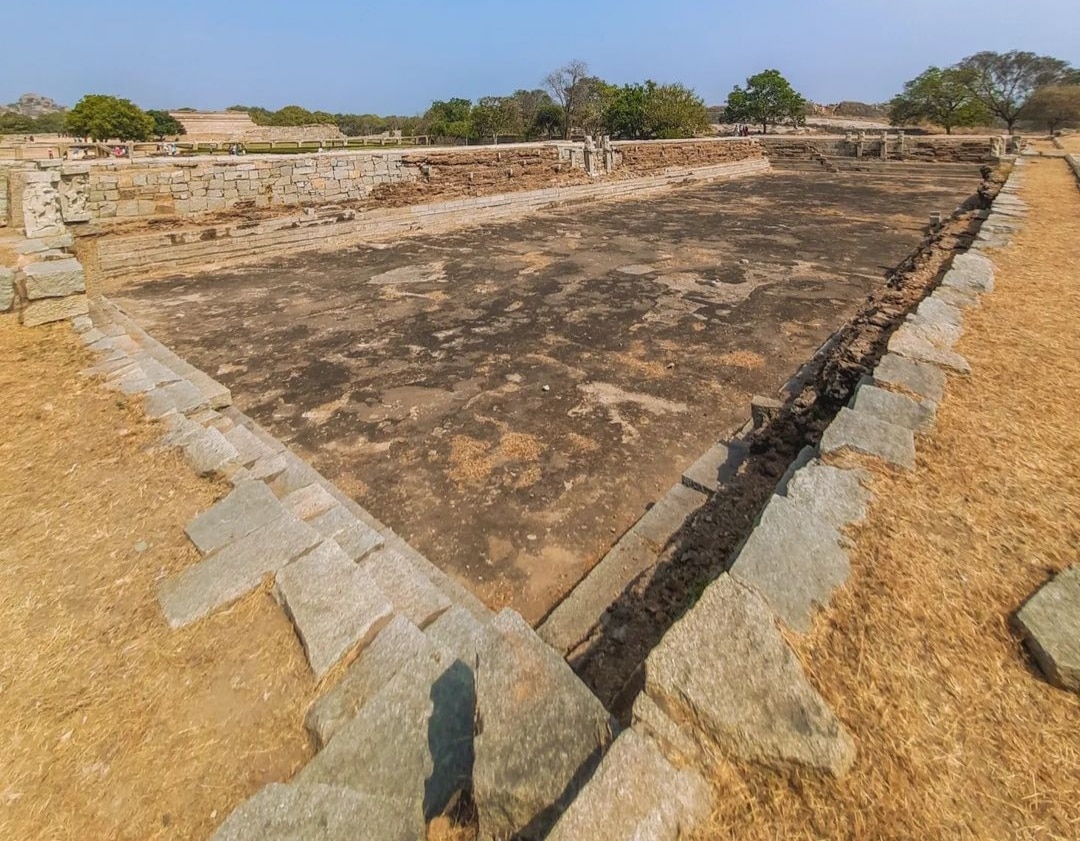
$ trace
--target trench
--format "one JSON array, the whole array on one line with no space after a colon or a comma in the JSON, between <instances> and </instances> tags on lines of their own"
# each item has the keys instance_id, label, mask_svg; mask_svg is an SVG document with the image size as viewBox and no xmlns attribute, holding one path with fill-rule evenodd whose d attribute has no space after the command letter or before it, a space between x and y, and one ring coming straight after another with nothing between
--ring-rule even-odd
<instances>
[{"instance_id":1,"label":"trench","mask_svg":"<svg viewBox=\"0 0 1080 841\"><path fill-rule=\"evenodd\" d=\"M937 228L929 228L921 243L888 273L885 284L868 295L861 309L828 339L782 390L783 406L754 428L749 423L738 436L744 455L736 470L673 535L653 566L638 575L608 609L592 633L568 655L572 668L623 725L629 725L633 702L643 687L645 659L670 627L694 604L708 584L730 566L785 472L805 447L815 447L832 419L850 401L861 379L872 371L885 352L893 331L937 286L956 255L969 249L1005 176L984 167L980 188Z\"/></svg>"}]
</instances>

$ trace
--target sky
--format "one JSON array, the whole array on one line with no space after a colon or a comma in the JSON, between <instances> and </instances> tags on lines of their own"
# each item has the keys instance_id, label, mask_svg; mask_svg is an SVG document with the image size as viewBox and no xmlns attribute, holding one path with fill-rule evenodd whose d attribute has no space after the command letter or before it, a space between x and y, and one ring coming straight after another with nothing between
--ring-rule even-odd
<instances>
[{"instance_id":1,"label":"sky","mask_svg":"<svg viewBox=\"0 0 1080 841\"><path fill-rule=\"evenodd\" d=\"M332 112L412 115L423 112L432 100L502 94L540 86L545 74L572 59L586 60L592 73L616 84L652 79L690 85L710 104L722 104L731 88L762 69L778 68L804 96L816 102L885 101L930 64L949 65L976 51L1021 49L1058 57L1080 67L1080 0L739 0L573 0L495 0L339 2L261 0L61 2L39 0L5 5L3 25L8 34L0 51L0 103L12 102L24 92L40 93L70 107L86 92L127 97L144 108L221 109L238 103L275 109L291 103Z\"/></svg>"}]
</instances>

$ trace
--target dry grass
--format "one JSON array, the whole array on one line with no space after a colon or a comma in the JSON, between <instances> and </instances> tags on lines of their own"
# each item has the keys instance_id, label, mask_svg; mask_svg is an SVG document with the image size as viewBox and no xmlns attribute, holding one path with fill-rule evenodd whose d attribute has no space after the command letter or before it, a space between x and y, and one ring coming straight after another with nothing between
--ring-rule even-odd
<instances>
[{"instance_id":1,"label":"dry grass","mask_svg":"<svg viewBox=\"0 0 1080 841\"><path fill-rule=\"evenodd\" d=\"M164 622L154 595L155 580L197 560L181 528L223 490L195 477L176 456L151 449L161 433L136 408L76 373L90 358L65 325L27 330L0 318L0 384L3 437L0 441L0 639L0 718L6 742L0 760L0 839L206 838L232 807L268 781L288 778L311 753L300 719L314 687L291 627L266 593L258 593L186 630L174 632Z\"/></svg>"},{"instance_id":2,"label":"dry grass","mask_svg":"<svg viewBox=\"0 0 1080 841\"><path fill-rule=\"evenodd\" d=\"M812 679L853 734L860 752L852 772L839 783L808 774L784 775L735 766L718 775L720 805L703 839L1080 839L1080 698L1049 686L1035 673L1007 622L1018 606L1056 571L1076 562L1080 539L1080 235L1080 192L1062 160L1031 160L1023 196L1033 207L1028 225L1011 248L997 253L998 286L971 317L959 348L974 365L971 379L953 378L934 432L921 442L917 471L908 475L877 475L873 510L857 537L852 580L811 633L794 644Z\"/></svg>"}]
</instances>

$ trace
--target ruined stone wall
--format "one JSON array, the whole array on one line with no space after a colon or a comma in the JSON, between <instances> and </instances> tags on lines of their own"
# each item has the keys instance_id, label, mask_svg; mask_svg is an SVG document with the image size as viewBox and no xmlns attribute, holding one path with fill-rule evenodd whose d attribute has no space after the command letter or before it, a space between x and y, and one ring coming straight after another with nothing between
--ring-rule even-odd
<instances>
[{"instance_id":1,"label":"ruined stone wall","mask_svg":"<svg viewBox=\"0 0 1080 841\"><path fill-rule=\"evenodd\" d=\"M675 167L709 166L733 161L763 158L766 153L756 139L732 139L722 138L712 140L704 139L673 141L615 142L617 172L629 174L654 173Z\"/></svg>"},{"instance_id":2,"label":"ruined stone wall","mask_svg":"<svg viewBox=\"0 0 1080 841\"><path fill-rule=\"evenodd\" d=\"M989 163L997 160L1005 150L1005 138L990 136L965 137L900 135L894 134L851 134L841 137L818 137L783 135L768 136L756 138L764 147L769 159L776 161L798 161L815 160L822 157L845 158L867 158L926 163Z\"/></svg>"}]
</instances>

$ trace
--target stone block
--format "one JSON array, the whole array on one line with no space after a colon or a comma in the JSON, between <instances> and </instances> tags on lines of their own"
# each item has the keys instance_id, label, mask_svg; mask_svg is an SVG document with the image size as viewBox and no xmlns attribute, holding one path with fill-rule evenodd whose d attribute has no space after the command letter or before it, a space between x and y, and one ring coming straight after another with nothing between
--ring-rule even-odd
<instances>
[{"instance_id":1,"label":"stone block","mask_svg":"<svg viewBox=\"0 0 1080 841\"><path fill-rule=\"evenodd\" d=\"M633 730L628 730L619 735L597 770L547 837L547 841L677 841L690 835L693 829L709 817L712 806L712 789L699 773L687 768L678 770L667 761L653 742Z\"/></svg>"},{"instance_id":2,"label":"stone block","mask_svg":"<svg viewBox=\"0 0 1080 841\"><path fill-rule=\"evenodd\" d=\"M396 612L405 616L418 627L423 628L451 606L450 600L425 576L400 553L390 548L383 548L371 554L361 562L360 566L371 576L390 599Z\"/></svg>"},{"instance_id":3,"label":"stone block","mask_svg":"<svg viewBox=\"0 0 1080 841\"><path fill-rule=\"evenodd\" d=\"M838 529L864 521L873 494L864 486L870 479L869 473L859 469L847 470L823 464L815 459L796 472L787 486L783 495L802 510Z\"/></svg>"},{"instance_id":4,"label":"stone block","mask_svg":"<svg viewBox=\"0 0 1080 841\"><path fill-rule=\"evenodd\" d=\"M225 473L231 468L239 468L239 457L236 450L216 428L202 428L200 431L188 437L182 445L186 461L199 476L211 476Z\"/></svg>"},{"instance_id":5,"label":"stone block","mask_svg":"<svg viewBox=\"0 0 1080 841\"><path fill-rule=\"evenodd\" d=\"M908 316L903 324L916 335L928 341L937 347L944 349L952 349L962 334L962 327L942 322L934 322L923 316L918 314Z\"/></svg>"},{"instance_id":6,"label":"stone block","mask_svg":"<svg viewBox=\"0 0 1080 841\"><path fill-rule=\"evenodd\" d=\"M893 466L905 469L913 469L915 462L914 434L910 429L886 422L874 417L844 407L826 429L819 446L821 453L826 456L835 456L847 451L863 454L879 459Z\"/></svg>"},{"instance_id":7,"label":"stone block","mask_svg":"<svg viewBox=\"0 0 1080 841\"><path fill-rule=\"evenodd\" d=\"M213 835L211 841L416 841L425 835L423 815L416 807L416 803L402 798L373 795L346 788L322 785L291 785L271 783L235 809Z\"/></svg>"},{"instance_id":8,"label":"stone block","mask_svg":"<svg viewBox=\"0 0 1080 841\"><path fill-rule=\"evenodd\" d=\"M796 456L794 460L790 463L776 486L774 493L782 495L786 495L788 485L796 473L816 458L816 448L809 446L804 446Z\"/></svg>"},{"instance_id":9,"label":"stone block","mask_svg":"<svg viewBox=\"0 0 1080 841\"><path fill-rule=\"evenodd\" d=\"M348 668L339 682L312 704L305 718L305 725L320 747L325 745L339 729L356 716L359 710L401 670L424 656L433 654L436 649L424 634L403 616L396 616L386 625Z\"/></svg>"},{"instance_id":10,"label":"stone block","mask_svg":"<svg viewBox=\"0 0 1080 841\"><path fill-rule=\"evenodd\" d=\"M337 731L322 750L296 776L295 783L305 785L316 783L332 785L409 801L429 819L442 812L456 793L468 787L473 768L474 688L472 672L452 654L435 650L419 657L397 672L359 711L355 717Z\"/></svg>"},{"instance_id":11,"label":"stone block","mask_svg":"<svg viewBox=\"0 0 1080 841\"><path fill-rule=\"evenodd\" d=\"M674 486L659 500L648 509L634 525L631 530L658 550L663 548L682 527L688 518L703 505L708 497L703 493L681 483Z\"/></svg>"},{"instance_id":12,"label":"stone block","mask_svg":"<svg viewBox=\"0 0 1080 841\"><path fill-rule=\"evenodd\" d=\"M963 317L961 310L957 307L941 299L932 295L921 302L916 310L916 315L928 323L948 324L957 327L962 327Z\"/></svg>"},{"instance_id":13,"label":"stone block","mask_svg":"<svg viewBox=\"0 0 1080 841\"><path fill-rule=\"evenodd\" d=\"M383 544L383 538L381 534L355 517L341 504L310 520L311 525L326 537L333 539L339 544L352 561L359 561Z\"/></svg>"},{"instance_id":14,"label":"stone block","mask_svg":"<svg viewBox=\"0 0 1080 841\"><path fill-rule=\"evenodd\" d=\"M234 425L224 436L237 451L239 460L244 466L250 466L259 459L272 454L271 450L255 435L247 427L240 425Z\"/></svg>"},{"instance_id":15,"label":"stone block","mask_svg":"<svg viewBox=\"0 0 1080 841\"><path fill-rule=\"evenodd\" d=\"M982 254L972 251L954 256L950 269L942 279L942 286L973 289L978 292L992 292L994 287L994 266L991 260Z\"/></svg>"},{"instance_id":16,"label":"stone block","mask_svg":"<svg viewBox=\"0 0 1080 841\"><path fill-rule=\"evenodd\" d=\"M14 270L6 267L0 266L0 312L6 312L12 308L15 300Z\"/></svg>"},{"instance_id":17,"label":"stone block","mask_svg":"<svg viewBox=\"0 0 1080 841\"><path fill-rule=\"evenodd\" d=\"M303 520L310 520L319 516L340 505L338 501L322 483L314 483L286 495L281 502L298 517Z\"/></svg>"},{"instance_id":18,"label":"stone block","mask_svg":"<svg viewBox=\"0 0 1080 841\"><path fill-rule=\"evenodd\" d=\"M309 664L317 679L321 679L344 656L356 648L369 642L392 617L392 605L369 576L359 569L333 541L325 541L309 553L279 571L276 578L277 593L293 623L307 655Z\"/></svg>"},{"instance_id":19,"label":"stone block","mask_svg":"<svg viewBox=\"0 0 1080 841\"><path fill-rule=\"evenodd\" d=\"M508 609L494 617L479 648L476 676L477 729L473 778L473 795L479 818L480 838L484 841L513 837L528 841L542 839L594 771L612 737L613 721L599 702L559 655L544 643L520 616Z\"/></svg>"},{"instance_id":20,"label":"stone block","mask_svg":"<svg viewBox=\"0 0 1080 841\"><path fill-rule=\"evenodd\" d=\"M74 238L69 232L56 235L28 238L18 243L13 250L19 255L31 255L53 250L71 248L74 243Z\"/></svg>"},{"instance_id":21,"label":"stone block","mask_svg":"<svg viewBox=\"0 0 1080 841\"><path fill-rule=\"evenodd\" d=\"M890 352L917 361L930 363L963 374L969 374L971 369L969 364L963 357L951 350L937 346L924 334L914 329L908 324L903 324L891 337L887 347Z\"/></svg>"},{"instance_id":22,"label":"stone block","mask_svg":"<svg viewBox=\"0 0 1080 841\"><path fill-rule=\"evenodd\" d=\"M158 589L158 597L170 627L182 627L206 615L213 610L237 599L258 587L266 575L275 573L287 564L316 546L322 539L319 534L285 511L281 516L221 549L199 562L162 582Z\"/></svg>"},{"instance_id":23,"label":"stone block","mask_svg":"<svg viewBox=\"0 0 1080 841\"><path fill-rule=\"evenodd\" d=\"M455 655L471 668L476 665L476 652L485 628L470 612L459 606L454 606L439 616L425 629L424 633L432 644Z\"/></svg>"},{"instance_id":24,"label":"stone block","mask_svg":"<svg viewBox=\"0 0 1080 841\"><path fill-rule=\"evenodd\" d=\"M647 659L645 691L675 723L692 725L699 739L721 753L740 760L781 768L796 764L841 775L847 771L854 757L854 743L824 701L808 682L799 663L775 625L772 612L760 596L725 574L708 586L701 598L666 634Z\"/></svg>"},{"instance_id":25,"label":"stone block","mask_svg":"<svg viewBox=\"0 0 1080 841\"><path fill-rule=\"evenodd\" d=\"M241 482L225 497L205 512L194 518L185 529L186 534L201 553L208 554L233 542L282 516L285 512L283 505L263 482L256 480L246 480Z\"/></svg>"},{"instance_id":26,"label":"stone block","mask_svg":"<svg viewBox=\"0 0 1080 841\"><path fill-rule=\"evenodd\" d=\"M149 417L156 418L161 417L171 412L189 413L207 408L206 400L200 391L187 380L182 380L158 387L147 393L145 409Z\"/></svg>"},{"instance_id":27,"label":"stone block","mask_svg":"<svg viewBox=\"0 0 1080 841\"><path fill-rule=\"evenodd\" d=\"M816 606L827 606L834 590L845 583L850 573L850 563L837 529L810 510L801 507L788 498L773 496L730 569L733 578L753 588L764 597L775 614L788 627L801 632L809 631Z\"/></svg>"},{"instance_id":28,"label":"stone block","mask_svg":"<svg viewBox=\"0 0 1080 841\"><path fill-rule=\"evenodd\" d=\"M734 476L747 453L747 447L740 441L733 441L726 444L717 443L689 467L682 475L682 482L689 487L704 493L715 493L721 485L728 483Z\"/></svg>"},{"instance_id":29,"label":"stone block","mask_svg":"<svg viewBox=\"0 0 1080 841\"><path fill-rule=\"evenodd\" d=\"M863 384L857 390L852 406L855 411L870 415L884 421L908 428L916 432L923 432L933 427L936 417L937 404L930 400L917 401L905 395L880 388L876 386Z\"/></svg>"},{"instance_id":30,"label":"stone block","mask_svg":"<svg viewBox=\"0 0 1080 841\"><path fill-rule=\"evenodd\" d=\"M1080 693L1080 566L1073 566L1063 571L1037 591L1021 608L1015 618L1015 624L1023 636L1025 643L1033 658L1050 683L1063 689Z\"/></svg>"},{"instance_id":31,"label":"stone block","mask_svg":"<svg viewBox=\"0 0 1080 841\"><path fill-rule=\"evenodd\" d=\"M677 724L665 713L647 693L640 692L634 702L632 713L632 728L654 741L668 760L677 767L695 766L702 768L707 767L710 761L697 739L697 733L692 723Z\"/></svg>"},{"instance_id":32,"label":"stone block","mask_svg":"<svg viewBox=\"0 0 1080 841\"><path fill-rule=\"evenodd\" d=\"M38 326L44 324L68 319L87 314L89 310L88 301L85 294L76 294L63 298L46 298L29 302L20 312L21 323L25 326Z\"/></svg>"},{"instance_id":33,"label":"stone block","mask_svg":"<svg viewBox=\"0 0 1080 841\"><path fill-rule=\"evenodd\" d=\"M944 396L946 381L946 376L940 368L932 364L909 359L890 352L882 358L872 374L874 382L895 389L899 389L935 403L940 403Z\"/></svg>"}]
</instances>

